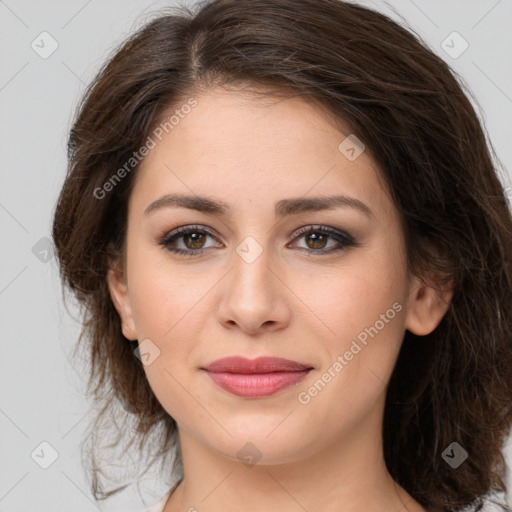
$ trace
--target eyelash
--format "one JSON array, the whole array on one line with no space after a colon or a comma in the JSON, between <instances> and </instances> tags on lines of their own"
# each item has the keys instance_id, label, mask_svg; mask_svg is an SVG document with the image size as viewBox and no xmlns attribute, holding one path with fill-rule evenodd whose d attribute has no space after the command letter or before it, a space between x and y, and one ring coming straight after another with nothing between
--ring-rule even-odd
<instances>
[{"instance_id":1,"label":"eyelash","mask_svg":"<svg viewBox=\"0 0 512 512\"><path fill-rule=\"evenodd\" d=\"M315 255L323 255L345 250L349 247L355 247L359 245L350 234L323 226L315 225L317 226L305 226L296 231L294 240L308 234L315 233L328 236L342 245L332 249L312 249L298 248ZM187 234L194 233L207 234L216 240L216 237L211 230L204 227L192 225L178 228L167 234L160 240L159 245L161 245L167 250L181 256L191 257L198 256L204 253L208 248L194 250L173 248L168 246L173 243L178 239Z\"/></svg>"}]
</instances>

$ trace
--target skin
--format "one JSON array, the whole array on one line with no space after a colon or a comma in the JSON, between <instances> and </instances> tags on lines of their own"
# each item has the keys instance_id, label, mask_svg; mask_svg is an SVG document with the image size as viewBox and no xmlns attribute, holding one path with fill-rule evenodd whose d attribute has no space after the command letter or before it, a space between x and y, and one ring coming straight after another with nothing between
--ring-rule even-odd
<instances>
[{"instance_id":1,"label":"skin","mask_svg":"<svg viewBox=\"0 0 512 512\"><path fill-rule=\"evenodd\" d=\"M263 100L252 94L215 88L194 96L199 104L149 152L138 172L129 203L125 261L114 262L107 277L112 299L121 318L123 333L128 339L151 340L161 352L144 370L157 399L178 424L185 478L167 502L164 511L322 511L361 511L421 511L425 510L391 478L384 463L381 438L385 393L406 329L420 336L432 332L446 312L452 291L435 292L435 279L421 279L408 273L400 219L367 149L353 162L337 149L350 131L337 129L316 105L299 98L276 101ZM314 368L301 382L266 398L250 399L235 396L216 386L201 368L220 357L242 355L251 359L267 354L308 364ZM373 211L372 218L351 207L295 214L276 220L273 204L285 198L341 194L359 199ZM373 326L396 302L403 307L306 405L298 402L298 393L309 390L366 327ZM193 194L221 199L234 210L231 218L178 207L161 208L145 216L143 212L150 203L167 193ZM179 248L205 252L193 257L175 255L158 242L177 227L195 224L211 228L216 238L208 235L199 243L183 236L176 242ZM324 225L351 234L359 245L323 255L314 252L340 246L330 236L323 245L309 235L294 235L299 227ZM256 239L263 252L249 264L235 250L248 235ZM247 467L236 454L250 441L262 456L257 464Z\"/></svg>"}]
</instances>

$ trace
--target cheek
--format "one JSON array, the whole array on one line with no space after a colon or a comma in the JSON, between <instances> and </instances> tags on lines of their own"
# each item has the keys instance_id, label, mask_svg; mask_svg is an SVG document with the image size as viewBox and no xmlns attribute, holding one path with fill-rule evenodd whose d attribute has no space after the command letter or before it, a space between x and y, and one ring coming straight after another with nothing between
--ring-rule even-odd
<instances>
[{"instance_id":1,"label":"cheek","mask_svg":"<svg viewBox=\"0 0 512 512\"><path fill-rule=\"evenodd\" d=\"M375 272L359 271L354 267L345 275L325 279L324 293L318 292L308 295L308 303L329 328L319 334L319 342L327 352L322 360L322 366L311 388L300 387L301 399L306 400L311 397L312 402L321 416L335 435L339 426L351 418L358 417L372 410L375 403L382 395L392 373L404 335L404 307L401 283L379 266L374 266ZM338 404L336 408L332 409L332 404ZM333 423L332 414L337 418Z\"/></svg>"},{"instance_id":2,"label":"cheek","mask_svg":"<svg viewBox=\"0 0 512 512\"><path fill-rule=\"evenodd\" d=\"M405 330L405 313L406 279L405 269L400 262L401 255L391 251L382 251L379 255L375 251L364 255L360 254L341 269L334 270L317 282L318 286L307 291L303 289L301 293L307 298L307 303L321 321L320 323L329 360L334 362L339 355L346 355L351 367L362 367L361 371L368 372L368 367L375 368L375 372L389 373L398 354Z\"/></svg>"},{"instance_id":3,"label":"cheek","mask_svg":"<svg viewBox=\"0 0 512 512\"><path fill-rule=\"evenodd\" d=\"M184 329L180 326L189 322L189 313L204 292L205 285L187 277L181 272L158 257L151 251L141 251L132 254L131 267L129 267L129 285L132 308L134 319L137 329L141 336L157 339L164 342L177 330Z\"/></svg>"},{"instance_id":4,"label":"cheek","mask_svg":"<svg viewBox=\"0 0 512 512\"><path fill-rule=\"evenodd\" d=\"M179 423L187 422L188 415L183 412L191 409L190 393L194 391L190 384L190 368L193 359L191 355L202 323L198 320L199 308L194 306L198 300L197 294L202 290L190 291L192 287L185 287L187 280L169 274L169 269L142 266L133 272L131 292L134 317L140 342L148 338L158 349L158 355L151 364L143 366L149 384L162 407ZM194 413L200 415L200 411Z\"/></svg>"},{"instance_id":5,"label":"cheek","mask_svg":"<svg viewBox=\"0 0 512 512\"><path fill-rule=\"evenodd\" d=\"M165 368L174 373L182 373L189 354L200 337L200 331L203 327L206 312L202 301L212 285L211 280L196 276L191 272L186 273L169 264L156 259L154 253L141 251L133 253L128 277L133 317L139 338L139 343L148 338L159 348L161 356L157 361L160 365L165 361ZM153 366L146 366L148 374L154 373Z\"/></svg>"},{"instance_id":6,"label":"cheek","mask_svg":"<svg viewBox=\"0 0 512 512\"><path fill-rule=\"evenodd\" d=\"M392 307L395 302L402 303L404 294L402 281L397 277L389 274L389 269L373 266L373 268L361 269L353 267L347 268L342 272L334 272L317 281L318 286L312 289L301 291L312 311L318 312L318 317L337 335L355 334L363 328L373 324ZM391 310L389 316L395 317L397 306L395 310Z\"/></svg>"}]
</instances>

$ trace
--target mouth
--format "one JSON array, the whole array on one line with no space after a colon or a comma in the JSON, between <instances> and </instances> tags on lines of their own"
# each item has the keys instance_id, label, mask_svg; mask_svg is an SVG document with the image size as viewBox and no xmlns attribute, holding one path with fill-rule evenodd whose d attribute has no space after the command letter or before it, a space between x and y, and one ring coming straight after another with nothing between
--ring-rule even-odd
<instances>
[{"instance_id":1,"label":"mouth","mask_svg":"<svg viewBox=\"0 0 512 512\"><path fill-rule=\"evenodd\" d=\"M262 357L252 360L241 357L227 357L215 361L203 369L217 386L237 396L249 398L260 398L272 395L293 385L305 378L313 368L307 365L286 359L270 357Z\"/></svg>"}]
</instances>

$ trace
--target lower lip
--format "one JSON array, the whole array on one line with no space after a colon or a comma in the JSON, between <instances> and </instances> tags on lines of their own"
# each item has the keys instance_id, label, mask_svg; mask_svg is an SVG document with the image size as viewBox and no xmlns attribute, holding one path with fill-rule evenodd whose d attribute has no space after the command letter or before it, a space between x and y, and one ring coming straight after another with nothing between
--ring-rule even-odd
<instances>
[{"instance_id":1,"label":"lower lip","mask_svg":"<svg viewBox=\"0 0 512 512\"><path fill-rule=\"evenodd\" d=\"M237 396L254 398L270 396L302 380L311 370L307 370L290 372L288 371L267 373L265 374L249 374L217 373L207 372L211 379L221 388Z\"/></svg>"}]
</instances>

